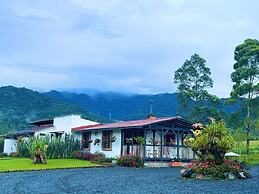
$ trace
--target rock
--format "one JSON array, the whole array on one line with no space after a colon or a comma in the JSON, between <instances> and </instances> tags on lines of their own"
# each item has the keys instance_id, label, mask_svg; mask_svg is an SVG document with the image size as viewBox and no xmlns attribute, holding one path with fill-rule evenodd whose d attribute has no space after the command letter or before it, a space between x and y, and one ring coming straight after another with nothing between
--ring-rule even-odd
<instances>
[{"instance_id":1,"label":"rock","mask_svg":"<svg viewBox=\"0 0 259 194\"><path fill-rule=\"evenodd\" d=\"M186 178L191 178L192 173L193 175L193 170L192 169L188 169L187 171L186 169L184 174L181 175Z\"/></svg>"},{"instance_id":2,"label":"rock","mask_svg":"<svg viewBox=\"0 0 259 194\"><path fill-rule=\"evenodd\" d=\"M229 173L227 178L230 180L234 180L236 178L234 174L230 173Z\"/></svg>"},{"instance_id":3,"label":"rock","mask_svg":"<svg viewBox=\"0 0 259 194\"><path fill-rule=\"evenodd\" d=\"M185 174L186 171L188 171L184 169L180 171L181 175Z\"/></svg>"},{"instance_id":4,"label":"rock","mask_svg":"<svg viewBox=\"0 0 259 194\"><path fill-rule=\"evenodd\" d=\"M204 175L200 174L197 174L196 176L196 180L197 179L201 180L204 179Z\"/></svg>"},{"instance_id":5,"label":"rock","mask_svg":"<svg viewBox=\"0 0 259 194\"><path fill-rule=\"evenodd\" d=\"M243 171L244 176L247 178L251 178L252 176L250 172L248 171Z\"/></svg>"},{"instance_id":6,"label":"rock","mask_svg":"<svg viewBox=\"0 0 259 194\"><path fill-rule=\"evenodd\" d=\"M237 174L237 178L242 179L246 179L247 178L244 174L244 172L241 172Z\"/></svg>"}]
</instances>

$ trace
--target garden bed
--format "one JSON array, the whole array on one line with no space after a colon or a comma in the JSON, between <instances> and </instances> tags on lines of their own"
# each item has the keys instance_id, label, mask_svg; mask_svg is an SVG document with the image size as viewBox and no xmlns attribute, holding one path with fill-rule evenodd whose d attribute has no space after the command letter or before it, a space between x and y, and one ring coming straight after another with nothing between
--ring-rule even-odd
<instances>
[{"instance_id":1,"label":"garden bed","mask_svg":"<svg viewBox=\"0 0 259 194\"><path fill-rule=\"evenodd\" d=\"M98 164L88 161L76 159L48 159L48 163L46 164L32 164L32 160L28 158L13 158L9 159L5 160L0 160L0 173L3 172L27 171L47 170L60 169L81 168L89 168L106 167L110 165Z\"/></svg>"}]
</instances>

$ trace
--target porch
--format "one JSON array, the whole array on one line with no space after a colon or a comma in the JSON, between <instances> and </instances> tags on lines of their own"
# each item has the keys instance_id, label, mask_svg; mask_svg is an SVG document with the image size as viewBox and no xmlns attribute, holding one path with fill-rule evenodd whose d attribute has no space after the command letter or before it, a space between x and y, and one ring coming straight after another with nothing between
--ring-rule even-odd
<instances>
[{"instance_id":1,"label":"porch","mask_svg":"<svg viewBox=\"0 0 259 194\"><path fill-rule=\"evenodd\" d=\"M179 121L174 123L168 122L163 122L148 126L144 126L140 128L128 128L122 129L121 134L121 155L129 155L127 154L138 155L146 161L170 161L174 160L185 161L189 161L195 158L193 151L188 146L184 144L184 139L188 136L192 136L191 125L182 125ZM135 138L142 137L145 143L143 145L139 145ZM169 124L173 127L168 127Z\"/></svg>"}]
</instances>

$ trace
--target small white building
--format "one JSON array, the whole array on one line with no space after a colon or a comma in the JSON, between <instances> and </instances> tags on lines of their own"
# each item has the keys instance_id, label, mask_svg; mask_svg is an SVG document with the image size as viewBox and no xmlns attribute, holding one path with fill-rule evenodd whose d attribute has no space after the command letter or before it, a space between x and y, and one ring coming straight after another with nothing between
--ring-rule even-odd
<instances>
[{"instance_id":1,"label":"small white building","mask_svg":"<svg viewBox=\"0 0 259 194\"><path fill-rule=\"evenodd\" d=\"M78 127L83 125L86 126L99 124L99 123L81 118L81 116L77 115L71 115L67 116L57 117L53 119L41 120L29 123L33 126L30 128L26 129L12 133L7 134L4 144L4 153L5 153L9 154L17 151L16 147L17 145L17 139L21 137L24 138L34 136L34 137L39 136L43 136L41 137L48 136L54 138L60 137L64 139L65 135L70 135L72 131L70 130L73 128Z\"/></svg>"}]
</instances>

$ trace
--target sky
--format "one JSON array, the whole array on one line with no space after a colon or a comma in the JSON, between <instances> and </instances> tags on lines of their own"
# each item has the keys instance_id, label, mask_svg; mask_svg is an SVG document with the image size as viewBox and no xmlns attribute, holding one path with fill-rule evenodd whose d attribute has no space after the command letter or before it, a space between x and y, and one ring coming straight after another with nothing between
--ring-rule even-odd
<instances>
[{"instance_id":1,"label":"sky","mask_svg":"<svg viewBox=\"0 0 259 194\"><path fill-rule=\"evenodd\" d=\"M211 69L214 86L210 92L221 97L228 97L232 87L230 76L233 70L234 58L234 48L248 38L259 38L259 0L253 0L128 0L0 0L0 86L11 85L30 88L41 91L78 89L83 88L92 88L103 91L110 91L145 94L152 93L175 92L177 86L173 84L174 73L192 54L197 53L207 61L207 65Z\"/></svg>"}]
</instances>

